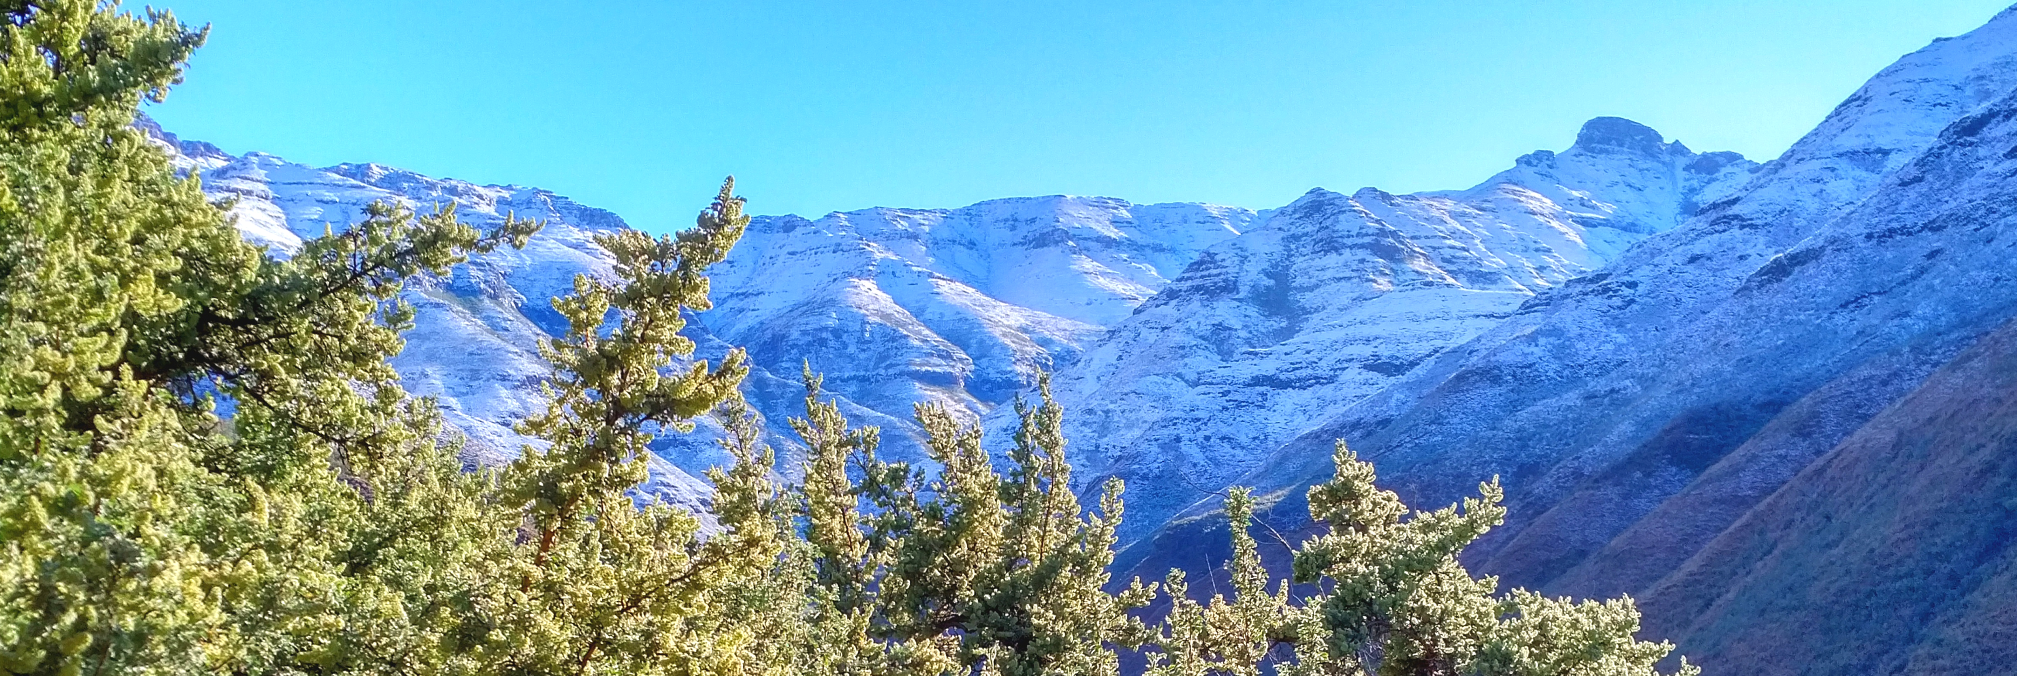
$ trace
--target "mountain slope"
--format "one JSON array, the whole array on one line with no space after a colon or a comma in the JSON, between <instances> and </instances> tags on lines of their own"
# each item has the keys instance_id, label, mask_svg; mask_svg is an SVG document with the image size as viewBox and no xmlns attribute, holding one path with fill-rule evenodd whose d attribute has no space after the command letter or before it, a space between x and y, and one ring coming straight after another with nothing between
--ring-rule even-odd
<instances>
[{"instance_id":1,"label":"mountain slope","mask_svg":"<svg viewBox=\"0 0 2017 676\"><path fill-rule=\"evenodd\" d=\"M1248 210L1201 204L1135 205L1116 199L1058 196L990 201L957 210L876 209L830 215L815 221L793 216L754 218L744 241L712 273L716 309L693 317L686 333L700 346L696 358L717 360L733 346L747 346L756 364L746 388L792 472L790 431L783 423L802 406L799 367L806 362L827 374L827 387L857 424L882 425L891 456L921 458L910 415L914 403L938 402L971 420L1007 401L1043 370L1070 361L1112 322L1158 291L1205 247L1233 236L1254 218ZM483 228L511 213L547 221L525 249L477 256L446 280L418 280L405 297L417 307L416 326L394 364L411 392L436 397L449 421L472 439L465 460L486 466L507 462L530 440L513 433L511 423L545 406L537 388L547 372L536 343L566 328L548 301L570 291L575 274L610 275L611 258L592 241L596 232L628 227L618 216L542 190L515 186L482 186L370 164L310 167L258 152L236 157L205 143L180 140L144 119L140 123L168 150L179 169L199 175L209 195L233 200L232 214L245 237L284 257L308 238L355 223L373 200L397 201L422 210L453 204L459 216ZM720 429L704 423L698 435L668 435L655 442L649 493L690 507L705 508L709 488L696 476L728 459L714 443Z\"/></svg>"},{"instance_id":2,"label":"mountain slope","mask_svg":"<svg viewBox=\"0 0 2017 676\"><path fill-rule=\"evenodd\" d=\"M890 416L907 419L914 402L938 402L971 419L1004 403L1034 380L1035 372L1073 361L1085 345L1152 295L1208 245L1236 235L1254 216L1248 210L1200 204L1135 205L1109 198L1055 196L990 201L955 210L876 209L832 214L815 221L792 216L757 218L731 257L712 272L718 309L700 316L711 332L730 342L747 346L755 362L777 372L795 372L805 360L826 374L830 389Z\"/></svg>"},{"instance_id":3,"label":"mountain slope","mask_svg":"<svg viewBox=\"0 0 2017 676\"><path fill-rule=\"evenodd\" d=\"M2017 503L2017 322L2011 322L1968 349L1780 489L1644 596L1649 632L1675 637L1704 663L1727 673L1773 674L1870 672L1932 674L2007 673L2017 661Z\"/></svg>"},{"instance_id":4,"label":"mountain slope","mask_svg":"<svg viewBox=\"0 0 2017 676\"><path fill-rule=\"evenodd\" d=\"M1728 199L1710 202L1678 228L1645 241L1607 269L1543 294L1506 321L1279 448L1246 477L1274 501L1266 518L1285 530L1306 527L1300 489L1328 474L1330 440L1346 438L1414 505L1450 503L1482 479L1502 474L1509 488L1510 521L1471 552L1473 565L1506 583L1583 596L1648 595L1648 627L1679 633L1694 625L1763 627L1759 607L1798 608L1780 618L1863 617L1874 607L1918 602L1874 578L1860 578L1878 588L1856 597L1774 596L1787 590L1662 582L1682 566L1717 568L1711 549L1785 485L1990 330L2017 315L2017 272L2009 252L2017 138L2009 136L2010 94L2017 86L2017 9L1966 36L1937 42L1882 71L1800 142ZM1674 636L1714 673L1838 673L1846 669L1889 671L1872 652L1804 672L1796 660L1761 662L1720 655L1722 634L1701 630ZM1180 520L1132 556L1148 572L1191 557L1209 520ZM1906 640L1875 623L1843 620L1819 635L1839 645ZM1821 575L1835 553L1853 558L1861 542L1808 543L1806 574ZM1976 563L1921 561L1903 576L1966 574ZM1873 477L1830 487L1846 498L1892 490ZM1712 606L1659 600L1683 587L1692 595L1734 594ZM1775 544L1765 536L1744 541L1747 555ZM1836 518L1817 505L1808 518Z\"/></svg>"},{"instance_id":5,"label":"mountain slope","mask_svg":"<svg viewBox=\"0 0 2017 676\"><path fill-rule=\"evenodd\" d=\"M1788 327L1819 343L1850 347L1818 351L1844 361L1870 354L1852 370L1878 372L1886 386L1869 388L1884 404L1824 406L1836 419L1850 419L1847 438L1801 470L1779 488L1669 576L1646 590L1653 627L1677 630L1685 644L1700 645L1706 661L1756 673L1835 673L1852 667L1888 671L1925 659L1915 670L2007 667L2008 650L1960 650L1928 644L1955 613L1996 612L1997 603L1968 612L1963 607L1976 587L2009 567L2017 530L2010 527L2017 477L2017 430L2009 419L2011 341L2017 310L2017 95L2011 94L1950 126L1932 149L1893 175L1877 194L1748 280L1732 304L1731 315L1763 311L1801 320ZM1805 661L1768 628L1787 622L1825 628L1825 636L1885 636L1892 640L1852 646L1807 640ZM1722 460L1712 472L1759 475L1757 450L1746 447ZM1788 364L1796 374L1841 372L1816 359ZM1714 484L1682 492L1689 501L1730 492ZM1830 424L1801 415L1808 428L1832 432ZM1674 520L1656 512L1635 529ZM1686 600L1717 597L1706 609ZM1573 576L1558 586L1590 585ZM1999 604L2017 600L1989 590ZM1592 564L1621 557L1608 551ZM1881 397L1903 387L1904 397Z\"/></svg>"},{"instance_id":6,"label":"mountain slope","mask_svg":"<svg viewBox=\"0 0 2017 676\"><path fill-rule=\"evenodd\" d=\"M1598 118L1584 126L1570 150L1521 156L1514 167L1469 190L1397 196L1369 188L1349 196L1319 189L1270 214L1259 226L1211 249L1057 378L1076 464L1090 491L1107 475L1128 480L1130 517L1123 537L1136 538L1185 506L1254 468L1265 452L1397 379L1445 348L1462 343L1504 320L1533 295L1602 266L1634 242L1666 229L1701 202L1722 198L1758 166L1732 153L1697 154L1642 125L1618 118ZM993 421L997 429L1013 424L1003 416Z\"/></svg>"}]
</instances>

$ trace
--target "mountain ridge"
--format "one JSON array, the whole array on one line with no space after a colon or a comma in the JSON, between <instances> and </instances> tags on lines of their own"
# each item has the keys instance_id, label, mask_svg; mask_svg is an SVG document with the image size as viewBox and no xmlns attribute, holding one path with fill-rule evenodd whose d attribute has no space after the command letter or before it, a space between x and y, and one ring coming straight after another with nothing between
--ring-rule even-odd
<instances>
[{"instance_id":1,"label":"mountain ridge","mask_svg":"<svg viewBox=\"0 0 2017 676\"><path fill-rule=\"evenodd\" d=\"M1697 201L1719 199L1759 166L1733 153L1698 154L1643 125L1619 118L1598 118L1586 124L1569 150L1524 155L1511 167L1468 189L1399 195L1369 188L1347 195L1316 188L1239 236L1208 249L1177 278L1057 377L1056 389L1067 410L1066 429L1089 492L1108 475L1128 480L1132 522L1121 527L1125 543L1257 466L1262 454L1339 410L1392 384L1426 360L1504 321L1536 294L1601 268L1639 240L1668 228ZM998 412L991 425L1002 433L1014 423Z\"/></svg>"}]
</instances>

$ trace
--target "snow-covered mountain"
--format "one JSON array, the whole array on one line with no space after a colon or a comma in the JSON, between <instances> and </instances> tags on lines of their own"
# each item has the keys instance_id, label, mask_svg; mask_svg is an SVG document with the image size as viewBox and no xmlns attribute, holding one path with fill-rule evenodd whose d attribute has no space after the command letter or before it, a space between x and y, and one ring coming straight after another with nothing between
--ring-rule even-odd
<instances>
[{"instance_id":1,"label":"snow-covered mountain","mask_svg":"<svg viewBox=\"0 0 2017 676\"><path fill-rule=\"evenodd\" d=\"M1985 339L2017 313L2017 8L1968 35L1936 42L1879 73L1806 137L1725 198L1708 200L1671 231L1651 237L1602 270L1539 294L1503 321L1276 448L1238 481L1258 485L1270 504L1264 517L1285 532L1308 527L1302 488L1328 475L1331 440L1347 439L1411 504L1445 505L1496 474L1508 484L1511 517L1473 552L1474 565L1510 584L1587 597L1630 593L1642 600L1650 633L1672 639L1709 673L1978 672L2008 670L2017 540L2009 521L2017 435L1999 409L2007 374L1985 365L2007 359L2008 337ZM1201 503L1124 557L1145 574L1199 560L1198 549L1225 537ZM1922 494L1909 496L1894 480L1907 477Z\"/></svg>"},{"instance_id":2,"label":"snow-covered mountain","mask_svg":"<svg viewBox=\"0 0 2017 676\"><path fill-rule=\"evenodd\" d=\"M787 417L799 414L803 393L797 379L802 363L814 365L855 423L883 426L885 443L895 457L921 457L910 418L913 404L936 401L975 421L1032 383L1036 372L1071 362L1114 321L1127 316L1208 246L1235 236L1255 218L1247 209L1199 204L1136 205L1110 198L1057 196L990 201L955 210L875 209L828 215L816 221L793 216L756 218L730 257L711 272L716 309L694 317L686 333L700 345L696 358L717 359L732 346L746 346L756 364L747 387L752 401L770 423L774 443L790 452ZM391 199L424 210L453 203L459 216L481 227L511 215L544 219L548 225L523 249L478 256L448 279L418 281L406 296L417 308L416 326L394 364L412 393L437 397L448 420L471 438L467 461L483 464L508 462L528 440L511 431L511 423L543 407L537 385L546 373L536 342L565 329L548 301L569 291L575 274L610 275L611 259L592 239L597 231L628 227L617 215L533 187L476 185L367 163L315 168L258 152L235 157L207 143L180 140L144 119L139 123L168 149L178 167L201 177L206 193L235 201L231 213L244 236L284 257L312 237L356 223L370 202ZM719 431L705 424L698 434L661 437L646 492L689 506L704 507L708 489L696 476L727 459L713 443Z\"/></svg>"},{"instance_id":3,"label":"snow-covered mountain","mask_svg":"<svg viewBox=\"0 0 2017 676\"><path fill-rule=\"evenodd\" d=\"M887 456L922 461L921 432L911 420L916 403L937 403L972 421L1012 400L1042 371L1070 363L1113 322L1153 295L1206 247L1236 235L1256 217L1252 210L1188 203L1138 205L1106 197L1052 196L994 200L957 209L874 209L830 214L815 221L793 216L756 217L731 255L710 272L716 309L701 314L691 331L724 351L729 344L746 347L755 366L747 394L772 427L774 445L790 454L796 443L783 421L801 413L803 391L797 376L807 364L820 373L855 424L881 426ZM661 437L659 453L693 475L726 460L707 435Z\"/></svg>"},{"instance_id":4,"label":"snow-covered mountain","mask_svg":"<svg viewBox=\"0 0 2017 676\"><path fill-rule=\"evenodd\" d=\"M1147 532L1178 511L1253 469L1274 448L1401 378L1440 351L1465 342L1502 322L1531 297L1607 264L1633 243L1672 227L1702 204L1719 200L1749 179L1758 165L1732 153L1698 154L1642 125L1615 117L1589 121L1565 152L1540 151L1521 157L1513 167L1468 190L1398 196L1369 188L1350 195L1315 189L1242 234L1206 250L1186 271L1058 376L1057 386L1078 471L1093 491L1104 477L1118 476L1129 482L1129 521L1122 525L1127 540ZM1001 414L996 429L1014 424Z\"/></svg>"},{"instance_id":5,"label":"snow-covered mountain","mask_svg":"<svg viewBox=\"0 0 2017 676\"><path fill-rule=\"evenodd\" d=\"M1039 371L1069 363L1108 327L1158 291L1207 246L1237 235L1255 216L1250 210L1199 204L1135 205L1116 199L1060 196L989 201L956 210L874 209L828 215L815 221L793 216L756 218L731 257L711 272L718 309L701 316L708 329L724 340L747 347L756 363L777 373L796 373L804 361L826 374L829 387L863 406L906 420L915 402L938 402L975 420L1026 387Z\"/></svg>"},{"instance_id":6,"label":"snow-covered mountain","mask_svg":"<svg viewBox=\"0 0 2017 676\"><path fill-rule=\"evenodd\" d=\"M1534 293L1601 266L1633 242L1668 228L1697 202L1717 199L1757 167L1732 153L1698 154L1626 119L1599 118L1586 125L1569 151L1521 156L1514 167L1469 190L1396 196L1368 188L1351 197L1318 189L1271 213L1206 204L1136 205L1110 198L1060 196L995 200L955 210L870 209L821 217L757 217L732 255L712 271L716 309L697 315L688 330L702 358L717 359L732 346L746 346L755 362L748 393L789 458L792 439L782 421L798 412L800 366L813 365L856 423L882 426L892 456L920 458L911 406L932 401L977 422L992 412L997 428L1039 370L1057 370L1082 478L1122 476L1132 483L1130 535L1143 533L1194 499L1198 484L1221 485L1254 465L1259 455L1349 402L1377 390L1435 353L1490 328ZM236 156L150 128L212 195L234 199L233 215L245 236L285 256L307 238L354 223L373 200L396 200L424 210L452 203L463 218L487 226L512 213L549 223L524 250L481 255L446 280L422 281L407 295L420 311L406 351L394 361L411 391L438 398L448 419L472 438L471 463L508 461L525 442L509 425L540 407L537 341L564 328L547 301L569 290L574 274L609 275L609 256L591 241L598 230L628 227L618 216L543 190L438 179L370 163L313 168L259 152ZM707 504L703 470L726 461L705 424L700 434L660 438L647 491L692 507ZM1186 335L1202 327L1213 332L1204 342Z\"/></svg>"},{"instance_id":7,"label":"snow-covered mountain","mask_svg":"<svg viewBox=\"0 0 2017 676\"><path fill-rule=\"evenodd\" d=\"M564 329L564 322L547 301L570 290L574 274L611 275L610 257L591 240L597 231L627 227L620 217L542 190L515 186L479 186L461 181L437 179L374 164L345 164L317 169L258 152L233 157L208 143L180 140L143 117L138 123L168 149L177 167L200 177L206 194L233 201L231 215L243 236L279 255L290 255L306 239L362 221L365 206L375 201L397 201L425 211L453 203L459 217L480 227L491 227L508 215L544 219L548 226L522 250L500 250L458 267L450 278L416 280L404 297L416 307L415 328L405 335L406 349L393 360L406 388L417 395L437 397L447 420L469 438L464 461L493 466L514 459L528 440L512 431L511 423L544 408L538 385L549 372L537 351L537 341ZM646 492L680 505L703 508L710 488L696 476L654 456Z\"/></svg>"}]
</instances>

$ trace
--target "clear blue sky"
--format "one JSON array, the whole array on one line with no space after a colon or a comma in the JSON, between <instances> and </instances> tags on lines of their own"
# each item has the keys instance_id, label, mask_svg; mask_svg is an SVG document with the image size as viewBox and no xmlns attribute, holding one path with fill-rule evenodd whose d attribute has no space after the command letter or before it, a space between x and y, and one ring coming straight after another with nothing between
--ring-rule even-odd
<instances>
[{"instance_id":1,"label":"clear blue sky","mask_svg":"<svg viewBox=\"0 0 2017 676\"><path fill-rule=\"evenodd\" d=\"M636 226L659 232L686 225L722 175L735 173L755 212L814 214L873 206L952 207L994 197L1066 193L1109 195L1140 202L1205 201L1261 208L1280 206L1315 185L1346 191L1369 185L1399 192L1469 186L1532 150L1566 148L1582 120L1601 115L1632 117L1700 150L1732 149L1761 160L1776 156L1878 69L1935 38L1969 31L2005 7L2005 0L1641 1L1599 0L1178 1L648 2L156 0L189 22L213 24L209 45L196 55L187 83L150 112L172 131L238 152L261 150L313 165L371 161L482 183L536 185L618 212Z\"/></svg>"}]
</instances>

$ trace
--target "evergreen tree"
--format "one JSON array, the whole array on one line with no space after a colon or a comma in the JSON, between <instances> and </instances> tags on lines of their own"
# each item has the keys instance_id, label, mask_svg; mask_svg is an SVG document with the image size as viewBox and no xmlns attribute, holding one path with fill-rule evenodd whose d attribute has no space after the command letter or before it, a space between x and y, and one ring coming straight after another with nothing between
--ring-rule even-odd
<instances>
[{"instance_id":1,"label":"evergreen tree","mask_svg":"<svg viewBox=\"0 0 2017 676\"><path fill-rule=\"evenodd\" d=\"M1293 549L1293 581L1310 592L1296 597L1285 580L1273 596L1265 592L1268 577L1251 534L1253 501L1247 491L1236 489L1227 498L1226 511L1232 524L1234 555L1230 565L1236 596L1200 604L1185 598L1181 573L1171 573L1172 608L1156 643L1160 648L1152 672L1171 675L1256 674L1267 663L1288 674L1466 676L1558 675L1657 676L1656 664L1673 650L1672 644L1636 641L1640 618L1629 598L1599 602L1572 602L1517 589L1497 597L1495 577L1474 578L1456 559L1464 548L1503 521L1502 492L1496 481L1480 485L1480 496L1440 510L1410 514L1398 496L1375 486L1375 470L1339 441L1334 451L1335 476L1308 491L1311 514L1327 530ZM1696 673L1683 661L1679 674Z\"/></svg>"},{"instance_id":2,"label":"evergreen tree","mask_svg":"<svg viewBox=\"0 0 2017 676\"><path fill-rule=\"evenodd\" d=\"M202 509L181 500L206 480L198 464L207 420L147 380L162 367L134 357L142 344L187 323L193 313L187 298L248 283L259 257L227 230L182 225L219 219L195 188L172 180L164 159L126 126L141 99L157 99L178 76L178 65L205 37L160 14L144 20L101 13L90 2L8 3L0 30L0 187L0 408L0 589L0 669L73 673L120 655L160 662L190 662L205 628L219 619L205 592L207 571L197 538L177 527Z\"/></svg>"},{"instance_id":3,"label":"evergreen tree","mask_svg":"<svg viewBox=\"0 0 2017 676\"><path fill-rule=\"evenodd\" d=\"M1228 565L1234 596L1230 599L1218 594L1202 604L1191 597L1184 571L1172 569L1163 584L1171 606L1151 643L1160 649L1151 653L1148 673L1154 676L1201 676L1205 674L1258 675L1280 648L1316 642L1320 628L1319 617L1311 608L1291 603L1289 584L1285 579L1273 595L1266 590L1271 578L1260 560L1258 545L1249 531L1254 501L1246 488L1234 487L1226 494L1225 510L1231 525L1232 555Z\"/></svg>"},{"instance_id":4,"label":"evergreen tree","mask_svg":"<svg viewBox=\"0 0 2017 676\"><path fill-rule=\"evenodd\" d=\"M418 672L451 673L737 672L775 600L755 604L765 587L749 581L773 561L783 527L762 457L717 475L717 517L728 532L702 542L693 516L659 506L638 510L624 494L643 472L636 457L649 433L680 426L731 398L742 371L739 354L719 368L660 373L693 346L678 336L681 308L705 308L705 267L724 256L746 221L727 186L695 229L660 240L625 231L599 241L619 259L617 283L580 279L576 294L557 303L578 329L552 344L554 408L525 426L552 443L503 473L462 473L455 441L443 433L432 402L407 398L388 363L414 313L399 294L413 276L445 273L469 255L522 244L539 224L513 219L486 233L458 221L451 207L421 217L398 205L372 205L365 219L278 260L245 243L193 179L178 178L162 152L130 127L140 100L159 100L203 36L162 11L136 16L87 0L4 6L0 151L7 191L0 203L0 406L0 668L10 673Z\"/></svg>"},{"instance_id":5,"label":"evergreen tree","mask_svg":"<svg viewBox=\"0 0 2017 676\"><path fill-rule=\"evenodd\" d=\"M577 275L574 293L553 302L571 328L541 350L559 375L547 388L549 407L520 425L521 431L550 442L544 450L529 449L502 474L502 502L520 507L519 545L500 569L475 605L493 630L478 644L457 647L462 652L483 654L473 665L478 673L729 674L745 671L744 656L760 637L734 619L747 613L733 605L738 588L755 584L781 553L767 458L754 457L747 442L729 445L742 462L712 476L718 489L716 515L726 532L703 540L696 515L660 504L638 507L627 493L644 479L647 444L659 430L690 431L692 419L734 399L746 367L738 350L712 371L705 361L674 369L674 359L690 355L695 344L681 335L683 311L708 309L706 267L722 259L748 222L730 180L694 228L656 239L629 229L598 235L596 242L615 256L616 284Z\"/></svg>"},{"instance_id":6,"label":"evergreen tree","mask_svg":"<svg viewBox=\"0 0 2017 676\"><path fill-rule=\"evenodd\" d=\"M808 449L805 495L807 536L815 556L817 619L853 632L837 640L843 658L833 673L1115 674L1119 670L1115 648L1140 645L1149 632L1128 610L1147 604L1153 591L1137 581L1116 595L1105 590L1122 508L1120 482L1107 482L1097 512L1084 514L1072 489L1061 429L1062 411L1051 397L1047 378L1038 381L1039 404L1016 403L1021 420L1005 475L995 470L978 428L960 424L943 406L919 405L915 411L931 460L941 466L936 476L875 457L875 430L848 430L835 404L819 401L819 379L807 372L807 419L793 421ZM849 480L849 466L858 468L860 481Z\"/></svg>"}]
</instances>

